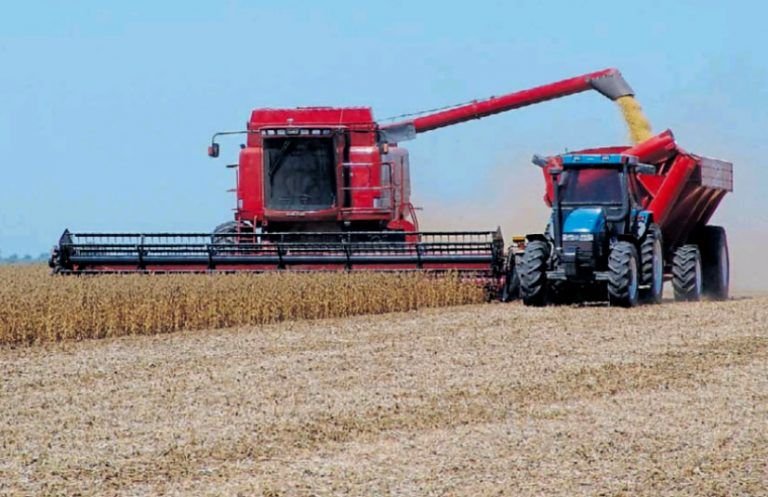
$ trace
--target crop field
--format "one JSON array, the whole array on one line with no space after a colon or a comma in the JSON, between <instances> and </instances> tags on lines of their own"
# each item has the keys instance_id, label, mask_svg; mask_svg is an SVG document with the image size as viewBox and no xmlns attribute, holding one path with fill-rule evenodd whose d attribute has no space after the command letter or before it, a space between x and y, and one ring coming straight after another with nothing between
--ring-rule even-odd
<instances>
[{"instance_id":1,"label":"crop field","mask_svg":"<svg viewBox=\"0 0 768 497\"><path fill-rule=\"evenodd\" d=\"M626 310L601 307L526 308L518 304L478 304L368 316L281 322L222 329L80 341L69 340L0 344L0 495L228 495L295 496L368 495L755 496L768 493L768 296L753 295L725 302L675 303ZM65 280L64 285L83 285L81 281Z\"/></svg>"},{"instance_id":2,"label":"crop field","mask_svg":"<svg viewBox=\"0 0 768 497\"><path fill-rule=\"evenodd\" d=\"M52 277L44 266L0 266L0 343L27 343L68 339L97 338L268 323L292 319L310 319L411 310L425 307L464 304L483 301L484 297L482 289L453 277L435 278L414 274L344 274L336 273L314 274L164 275L119 275L91 277Z\"/></svg>"}]
</instances>

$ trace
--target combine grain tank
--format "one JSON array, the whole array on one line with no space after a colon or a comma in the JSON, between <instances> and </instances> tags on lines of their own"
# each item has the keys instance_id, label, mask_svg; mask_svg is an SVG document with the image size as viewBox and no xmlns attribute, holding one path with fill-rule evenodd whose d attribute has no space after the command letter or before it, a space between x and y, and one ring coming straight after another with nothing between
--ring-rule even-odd
<instances>
[{"instance_id":1,"label":"combine grain tank","mask_svg":"<svg viewBox=\"0 0 768 497\"><path fill-rule=\"evenodd\" d=\"M707 224L723 198L733 187L732 164L686 152L677 145L671 132L667 131L633 147L610 147L591 149L549 158L536 157L533 162L542 166L547 189L545 199L553 210L545 233L528 236L528 243L518 269L523 300L528 306L579 300L607 300L616 305L632 306L642 301L660 303L663 279L672 280L675 298L679 300L698 300L703 296L726 300L729 289L729 259L725 229Z\"/></svg>"}]
</instances>

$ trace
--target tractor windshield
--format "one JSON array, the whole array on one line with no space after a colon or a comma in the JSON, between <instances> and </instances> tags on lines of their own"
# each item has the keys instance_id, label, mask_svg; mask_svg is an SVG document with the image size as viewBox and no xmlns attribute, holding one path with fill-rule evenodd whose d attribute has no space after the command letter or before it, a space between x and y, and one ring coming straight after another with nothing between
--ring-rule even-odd
<instances>
[{"instance_id":1,"label":"tractor windshield","mask_svg":"<svg viewBox=\"0 0 768 497\"><path fill-rule=\"evenodd\" d=\"M622 193L621 170L614 168L575 168L566 170L563 174L561 180L561 200L563 204L586 205L613 205L622 204Z\"/></svg>"}]
</instances>

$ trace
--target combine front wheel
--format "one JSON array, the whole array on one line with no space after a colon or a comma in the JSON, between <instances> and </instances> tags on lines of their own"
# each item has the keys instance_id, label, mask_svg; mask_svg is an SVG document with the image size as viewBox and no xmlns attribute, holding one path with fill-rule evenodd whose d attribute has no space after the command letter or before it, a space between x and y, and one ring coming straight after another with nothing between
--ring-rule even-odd
<instances>
[{"instance_id":1,"label":"combine front wheel","mask_svg":"<svg viewBox=\"0 0 768 497\"><path fill-rule=\"evenodd\" d=\"M228 221L217 226L214 230L214 235L212 238L214 243L225 244L232 244L236 243L237 231L238 225L236 221Z\"/></svg>"},{"instance_id":2,"label":"combine front wheel","mask_svg":"<svg viewBox=\"0 0 768 497\"><path fill-rule=\"evenodd\" d=\"M612 306L631 307L637 305L639 297L639 275L637 249L629 242L622 241L615 244L610 253L608 266L609 270L608 289L609 304Z\"/></svg>"},{"instance_id":3,"label":"combine front wheel","mask_svg":"<svg viewBox=\"0 0 768 497\"><path fill-rule=\"evenodd\" d=\"M673 261L673 284L675 300L682 301L699 301L702 295L703 279L701 257L698 245L690 244L682 246L676 250Z\"/></svg>"},{"instance_id":4,"label":"combine front wheel","mask_svg":"<svg viewBox=\"0 0 768 497\"><path fill-rule=\"evenodd\" d=\"M643 302L657 304L661 302L663 290L663 262L662 239L661 230L657 224L650 225L641 245L640 253L641 263L641 284L646 288L640 289L640 297Z\"/></svg>"},{"instance_id":5,"label":"combine front wheel","mask_svg":"<svg viewBox=\"0 0 768 497\"><path fill-rule=\"evenodd\" d=\"M548 243L541 240L533 240L526 246L519 272L520 284L520 293L524 304L528 306L544 306L546 303L547 284L546 273L550 252L550 248Z\"/></svg>"}]
</instances>

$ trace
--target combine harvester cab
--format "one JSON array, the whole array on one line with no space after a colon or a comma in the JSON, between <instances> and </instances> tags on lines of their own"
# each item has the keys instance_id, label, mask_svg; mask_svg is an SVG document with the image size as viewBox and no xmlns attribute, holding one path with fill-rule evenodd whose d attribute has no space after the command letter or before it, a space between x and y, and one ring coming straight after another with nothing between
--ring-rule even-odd
<instances>
[{"instance_id":1,"label":"combine harvester cab","mask_svg":"<svg viewBox=\"0 0 768 497\"><path fill-rule=\"evenodd\" d=\"M291 109L254 109L244 131L215 133L208 151L210 157L220 156L219 137L240 134L246 138L237 163L236 205L234 219L218 226L212 233L96 233L64 232L49 262L57 274L197 272L354 270L456 272L469 279L478 280L507 300L516 296L517 282L513 251L505 256L503 239L499 231L457 232L420 232L411 197L408 150L398 145L421 133L574 94L593 90L614 101L634 94L616 69L608 69L520 91L481 100L382 126L375 122L370 108L303 107Z\"/></svg>"},{"instance_id":2,"label":"combine harvester cab","mask_svg":"<svg viewBox=\"0 0 768 497\"><path fill-rule=\"evenodd\" d=\"M724 196L733 189L732 164L688 153L677 146L671 132L667 131L632 147L610 147L588 150L545 159L536 156L533 161L543 169L547 189L545 200L553 209L546 232L527 236L528 242L518 270L521 283L521 295L526 305L541 305L574 301L609 301L611 305L630 307L642 302L657 303L661 301L664 280L672 280L676 300L699 301L703 296L720 300L729 298L729 258L725 229L707 224Z\"/></svg>"}]
</instances>

